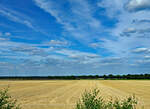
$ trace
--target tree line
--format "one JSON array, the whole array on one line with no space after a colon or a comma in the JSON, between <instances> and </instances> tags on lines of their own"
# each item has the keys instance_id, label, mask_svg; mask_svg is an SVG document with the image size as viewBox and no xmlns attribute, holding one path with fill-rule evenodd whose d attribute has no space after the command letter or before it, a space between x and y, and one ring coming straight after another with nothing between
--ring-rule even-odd
<instances>
[{"instance_id":1,"label":"tree line","mask_svg":"<svg viewBox=\"0 0 150 109\"><path fill-rule=\"evenodd\" d=\"M103 80L112 79L150 79L150 74L134 74L120 75L116 75L110 74L108 75L88 75L74 76L75 75L67 76L1 76L0 79L9 79L13 80L11 79L18 80L73 80L88 79L105 79Z\"/></svg>"}]
</instances>

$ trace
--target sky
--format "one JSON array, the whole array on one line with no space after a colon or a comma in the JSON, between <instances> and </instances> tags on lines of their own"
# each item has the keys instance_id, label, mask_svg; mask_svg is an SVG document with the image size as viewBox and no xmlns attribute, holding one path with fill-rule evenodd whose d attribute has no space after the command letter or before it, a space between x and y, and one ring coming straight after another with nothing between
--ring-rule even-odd
<instances>
[{"instance_id":1,"label":"sky","mask_svg":"<svg viewBox=\"0 0 150 109\"><path fill-rule=\"evenodd\" d=\"M92 75L115 74L129 74L150 73L150 0L79 0L0 0L0 76L33 76L64 75Z\"/></svg>"}]
</instances>

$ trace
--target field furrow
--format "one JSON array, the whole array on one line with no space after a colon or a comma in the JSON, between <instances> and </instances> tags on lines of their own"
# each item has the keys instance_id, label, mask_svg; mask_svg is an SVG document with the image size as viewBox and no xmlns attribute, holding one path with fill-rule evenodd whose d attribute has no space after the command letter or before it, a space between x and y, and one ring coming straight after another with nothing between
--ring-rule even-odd
<instances>
[{"instance_id":1,"label":"field furrow","mask_svg":"<svg viewBox=\"0 0 150 109\"><path fill-rule=\"evenodd\" d=\"M96 88L100 89L100 93L106 100L110 100L112 96L114 98L122 99L130 95L135 94L136 96L139 100L139 108L143 106L146 108L144 109L149 109L150 105L150 81L142 80L91 80L47 80L41 81L35 80L33 81L0 81L0 89L6 88L9 84L10 89L9 92L14 98L16 98L23 108L24 109L73 109L75 105L75 104L81 96L82 93L86 90L88 90Z\"/></svg>"}]
</instances>

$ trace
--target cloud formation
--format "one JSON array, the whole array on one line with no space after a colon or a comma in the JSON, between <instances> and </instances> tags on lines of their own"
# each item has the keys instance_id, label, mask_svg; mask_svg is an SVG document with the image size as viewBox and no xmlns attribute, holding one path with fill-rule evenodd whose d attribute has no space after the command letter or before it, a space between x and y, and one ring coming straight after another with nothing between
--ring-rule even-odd
<instances>
[{"instance_id":1,"label":"cloud formation","mask_svg":"<svg viewBox=\"0 0 150 109\"><path fill-rule=\"evenodd\" d=\"M23 24L32 29L36 30L34 26L33 25L30 20L31 20L31 19L24 15L20 13L9 9L2 6L0 6L0 14L4 16L10 20L15 22Z\"/></svg>"},{"instance_id":2,"label":"cloud formation","mask_svg":"<svg viewBox=\"0 0 150 109\"><path fill-rule=\"evenodd\" d=\"M136 49L132 51L135 53L150 53L150 49L148 48L136 48Z\"/></svg>"},{"instance_id":3,"label":"cloud formation","mask_svg":"<svg viewBox=\"0 0 150 109\"><path fill-rule=\"evenodd\" d=\"M81 74L105 74L112 73L116 74L120 73L123 74L123 72L128 73L134 72L135 73L144 73L150 70L150 66L146 64L149 63L150 49L150 19L149 0L113 0L113 2L110 0L64 0L35 0L29 1L23 0L24 4L20 1L15 0L11 1L14 5L11 5L10 1L2 2L5 0L1 0L0 3L0 64L0 75L58 75ZM20 5L15 5L18 1ZM12 71L14 73L8 73Z\"/></svg>"},{"instance_id":4,"label":"cloud formation","mask_svg":"<svg viewBox=\"0 0 150 109\"><path fill-rule=\"evenodd\" d=\"M150 1L148 0L129 0L127 4L126 3L125 8L130 12L135 12L145 10L149 10L150 8Z\"/></svg>"},{"instance_id":5,"label":"cloud formation","mask_svg":"<svg viewBox=\"0 0 150 109\"><path fill-rule=\"evenodd\" d=\"M34 0L36 5L46 12L48 13L56 19L56 21L62 25L64 29L64 34L65 36L69 34L68 33L76 39L77 39L83 43L83 40L87 40L85 42L89 41L90 39L98 33L100 32L96 31L101 28L101 22L95 18L93 16L93 12L92 8L89 3L85 0L78 0L74 1L70 0L64 1L59 2L60 1L44 0ZM64 5L66 2L67 4L67 6L65 8ZM60 3L58 5L57 1L58 2ZM70 10L66 9L69 8L70 8Z\"/></svg>"}]
</instances>

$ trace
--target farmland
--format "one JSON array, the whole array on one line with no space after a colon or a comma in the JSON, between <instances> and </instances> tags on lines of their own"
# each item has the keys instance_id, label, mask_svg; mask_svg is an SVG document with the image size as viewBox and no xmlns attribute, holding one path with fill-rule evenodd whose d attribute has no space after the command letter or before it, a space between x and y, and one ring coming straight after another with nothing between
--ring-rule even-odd
<instances>
[{"instance_id":1,"label":"farmland","mask_svg":"<svg viewBox=\"0 0 150 109\"><path fill-rule=\"evenodd\" d=\"M9 92L12 96L13 98L17 99L19 104L21 104L22 109L73 109L77 100L79 99L81 95L85 90L85 89L89 90L90 89L96 88L100 89L101 94L104 98L109 100L111 97L115 98L122 99L133 94L135 94L139 102L138 108L139 107L140 109L143 105L145 109L149 109L150 105L150 81L148 80L42 80L32 80L25 81L27 80L21 81L22 80L15 81L1 80L0 83L0 89L6 88L9 84Z\"/></svg>"}]
</instances>

